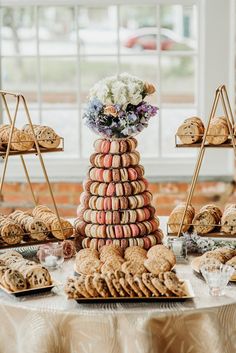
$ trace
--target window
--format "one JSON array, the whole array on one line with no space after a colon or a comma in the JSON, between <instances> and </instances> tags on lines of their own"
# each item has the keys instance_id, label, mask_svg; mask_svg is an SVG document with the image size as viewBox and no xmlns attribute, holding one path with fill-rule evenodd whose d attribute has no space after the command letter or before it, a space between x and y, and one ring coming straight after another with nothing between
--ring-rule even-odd
<instances>
[{"instance_id":1,"label":"window","mask_svg":"<svg viewBox=\"0 0 236 353\"><path fill-rule=\"evenodd\" d=\"M55 1L51 4L41 6L37 5L13 6L8 3L1 7L1 87L6 90L22 92L27 97L33 121L37 123L51 125L60 134L65 137L65 152L45 156L50 175L56 178L83 178L88 164L88 158L93 149L93 140L97 137L83 125L82 116L90 87L97 81L103 77L125 71L152 82L157 85L157 94L151 98L153 104L157 104L160 109L158 118L153 117L149 127L138 136L139 147L148 177L171 175L192 175L196 153L195 149L176 149L174 145L174 135L179 124L185 117L201 114L204 110L203 105L204 97L200 98L202 80L201 37L200 14L202 2L181 0L172 4L171 1L146 1L144 6L141 1L120 2L111 1L105 6L96 1L91 1L85 6L78 1L73 5L63 6ZM32 176L39 177L38 170L35 166ZM19 122L23 122L22 113Z\"/></svg>"}]
</instances>

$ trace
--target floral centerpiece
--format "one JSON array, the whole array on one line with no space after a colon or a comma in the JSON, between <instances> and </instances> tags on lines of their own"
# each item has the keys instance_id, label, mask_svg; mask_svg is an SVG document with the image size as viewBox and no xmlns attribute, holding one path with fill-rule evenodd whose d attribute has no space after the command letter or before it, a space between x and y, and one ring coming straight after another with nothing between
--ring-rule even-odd
<instances>
[{"instance_id":1,"label":"floral centerpiece","mask_svg":"<svg viewBox=\"0 0 236 353\"><path fill-rule=\"evenodd\" d=\"M107 77L94 85L90 91L89 102L83 117L87 126L93 131L107 138L124 138L135 135L143 130L148 124L150 118L156 115L158 108L144 101L145 97L155 92L155 88L152 84L145 82L134 76L124 73L117 76Z\"/></svg>"}]
</instances>

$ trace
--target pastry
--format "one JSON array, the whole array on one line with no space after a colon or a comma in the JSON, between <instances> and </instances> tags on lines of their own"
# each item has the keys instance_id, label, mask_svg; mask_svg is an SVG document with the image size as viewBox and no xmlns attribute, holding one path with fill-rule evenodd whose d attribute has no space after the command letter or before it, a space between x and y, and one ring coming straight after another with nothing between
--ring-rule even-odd
<instances>
[{"instance_id":1,"label":"pastry","mask_svg":"<svg viewBox=\"0 0 236 353\"><path fill-rule=\"evenodd\" d=\"M7 269L4 273L1 279L1 284L2 284L8 289L13 292L23 290L27 288L27 285L26 281L23 276L19 271L10 269Z\"/></svg>"},{"instance_id":2,"label":"pastry","mask_svg":"<svg viewBox=\"0 0 236 353\"><path fill-rule=\"evenodd\" d=\"M185 209L185 204L180 204L174 208L169 217L168 221L168 225L172 233L178 233ZM188 231L188 230L191 226L195 213L195 212L194 208L190 205L188 205L184 219L183 224L181 231L184 232Z\"/></svg>"},{"instance_id":3,"label":"pastry","mask_svg":"<svg viewBox=\"0 0 236 353\"><path fill-rule=\"evenodd\" d=\"M8 244L11 245L19 244L22 241L24 232L20 225L10 218L6 216L0 215L0 234L3 241Z\"/></svg>"},{"instance_id":4,"label":"pastry","mask_svg":"<svg viewBox=\"0 0 236 353\"><path fill-rule=\"evenodd\" d=\"M60 138L52 128L47 126L33 125L33 128L35 136L39 145L40 146L49 149L57 148L60 144ZM23 131L29 135L34 142L34 138L31 126L28 124L23 127Z\"/></svg>"}]
</instances>

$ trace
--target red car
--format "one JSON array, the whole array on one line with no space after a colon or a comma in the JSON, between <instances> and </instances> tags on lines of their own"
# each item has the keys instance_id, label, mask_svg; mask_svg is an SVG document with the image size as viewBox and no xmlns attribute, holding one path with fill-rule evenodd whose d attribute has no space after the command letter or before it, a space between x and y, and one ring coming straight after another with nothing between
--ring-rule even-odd
<instances>
[{"instance_id":1,"label":"red car","mask_svg":"<svg viewBox=\"0 0 236 353\"><path fill-rule=\"evenodd\" d=\"M127 38L122 44L127 48L133 48L141 50L157 50L157 37L158 33L157 28L142 28L135 31L134 34ZM190 43L187 43L187 39L181 38L174 32L168 29L162 28L161 31L160 38L161 46L160 50L166 50L181 49L183 50L190 49Z\"/></svg>"}]
</instances>

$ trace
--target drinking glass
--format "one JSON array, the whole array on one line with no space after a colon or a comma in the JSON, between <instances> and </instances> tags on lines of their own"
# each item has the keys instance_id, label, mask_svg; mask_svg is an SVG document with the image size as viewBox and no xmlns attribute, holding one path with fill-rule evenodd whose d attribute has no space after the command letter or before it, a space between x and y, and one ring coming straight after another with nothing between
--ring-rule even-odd
<instances>
[{"instance_id":1,"label":"drinking glass","mask_svg":"<svg viewBox=\"0 0 236 353\"><path fill-rule=\"evenodd\" d=\"M170 237L172 238L168 238L168 246L174 253L176 257L177 261L181 261L186 259L187 257L187 248L185 238L181 237Z\"/></svg>"},{"instance_id":2,"label":"drinking glass","mask_svg":"<svg viewBox=\"0 0 236 353\"><path fill-rule=\"evenodd\" d=\"M234 272L234 268L230 266L221 264L216 264L212 263L214 264L203 265L200 269L201 272L208 285L210 295L215 296L219 296L224 295L224 290L226 287L230 279Z\"/></svg>"},{"instance_id":3,"label":"drinking glass","mask_svg":"<svg viewBox=\"0 0 236 353\"><path fill-rule=\"evenodd\" d=\"M62 265L64 261L64 256L62 243L50 243L40 247L39 254L39 258L40 262L42 265L50 270L54 270L62 266Z\"/></svg>"}]
</instances>

